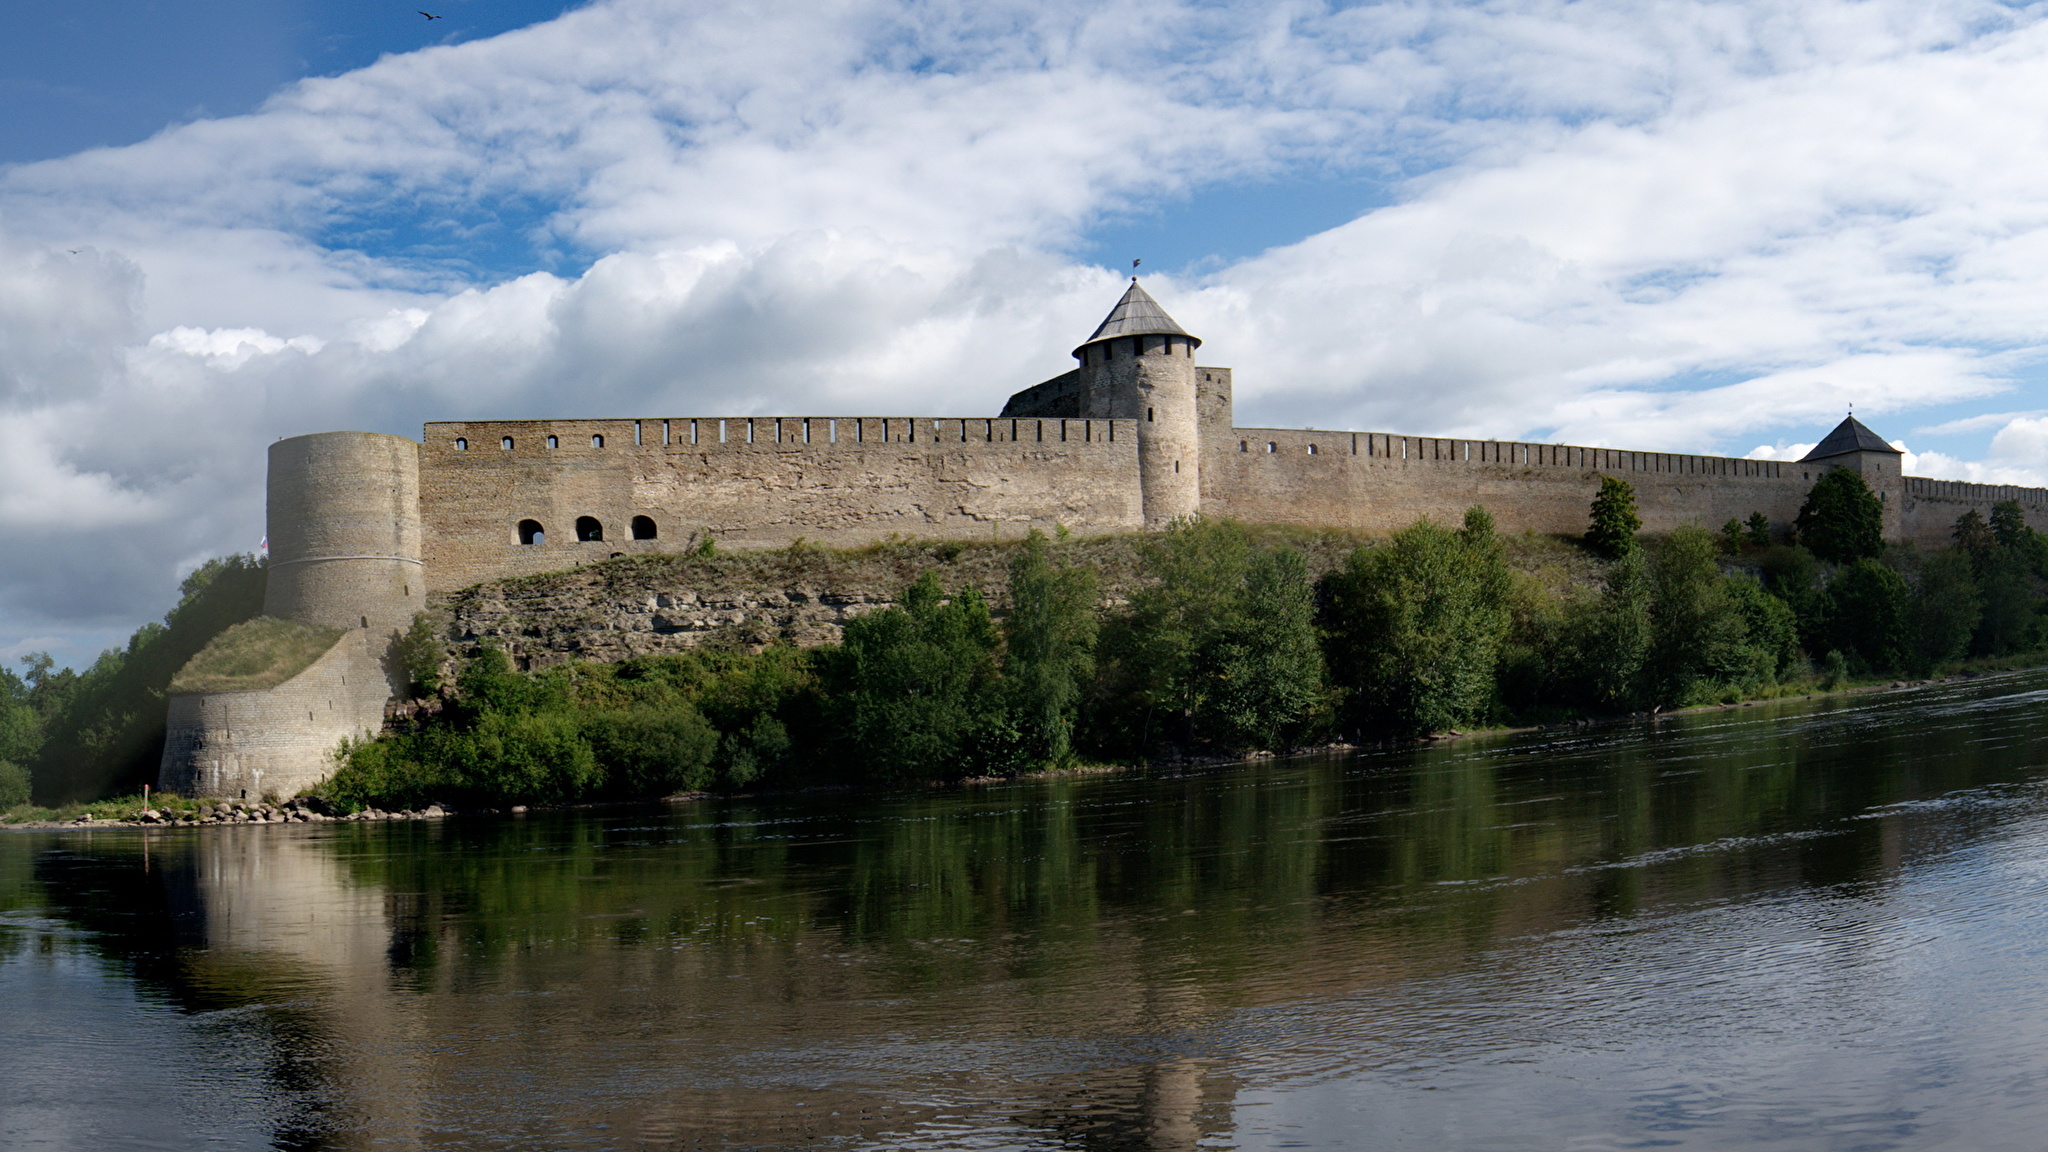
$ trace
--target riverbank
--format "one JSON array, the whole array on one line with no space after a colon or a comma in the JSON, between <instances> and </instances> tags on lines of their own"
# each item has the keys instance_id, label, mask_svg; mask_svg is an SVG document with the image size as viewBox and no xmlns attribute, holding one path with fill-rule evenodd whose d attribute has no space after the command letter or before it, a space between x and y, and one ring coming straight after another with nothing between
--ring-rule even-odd
<instances>
[{"instance_id":1,"label":"riverbank","mask_svg":"<svg viewBox=\"0 0 2048 1152\"><path fill-rule=\"evenodd\" d=\"M276 802L230 801L150 793L52 809L22 806L0 814L0 830L48 830L90 828L153 828L419 821L458 816L521 815L536 811L600 809L711 799L719 793L694 791L633 799L565 804L456 807L436 802L411 809L387 810L372 807L348 813L313 795ZM1277 758L1355 753L1596 726L1743 709L1777 702L1820 699L1951 684L2048 668L2048 651L2026 655L1976 661L1947 675L1918 679L1889 678L1846 683L1837 687L1787 686L1791 690L1680 709L1583 716L1551 723L1446 731L1422 737L1362 744L1334 743L1276 753L1204 757L1191 756L1133 764L1083 764L1005 776L980 776L927 783L927 790L949 790L1030 781L1124 774L1160 769L1209 770ZM725 795L762 798L829 791L864 791L847 785L834 788L761 789Z\"/></svg>"}]
</instances>

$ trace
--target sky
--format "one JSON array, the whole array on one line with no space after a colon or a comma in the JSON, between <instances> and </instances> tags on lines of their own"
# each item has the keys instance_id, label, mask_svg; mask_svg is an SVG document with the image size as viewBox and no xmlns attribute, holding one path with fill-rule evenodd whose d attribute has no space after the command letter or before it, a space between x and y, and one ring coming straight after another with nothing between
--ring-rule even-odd
<instances>
[{"instance_id":1,"label":"sky","mask_svg":"<svg viewBox=\"0 0 2048 1152\"><path fill-rule=\"evenodd\" d=\"M342 428L416 435L426 419L995 413L1009 393L1064 370L1139 258L1149 291L1204 343L1202 362L1235 368L1239 422L1796 458L1849 409L1905 450L1912 475L2048 485L2048 10L2039 4L1918 0L1391 0L1376 5L1218 0L720 0L450 0L418 9L381 0L111 0L12 12L0 55L0 492L0 659L44 649L77 664L169 608L183 573L261 540L264 446L282 436Z\"/></svg>"}]
</instances>

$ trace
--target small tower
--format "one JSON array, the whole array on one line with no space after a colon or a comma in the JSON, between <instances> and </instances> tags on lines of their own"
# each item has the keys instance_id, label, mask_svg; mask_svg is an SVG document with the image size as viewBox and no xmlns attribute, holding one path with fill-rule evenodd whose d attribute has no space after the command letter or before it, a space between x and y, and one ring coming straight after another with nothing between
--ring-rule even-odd
<instances>
[{"instance_id":1,"label":"small tower","mask_svg":"<svg viewBox=\"0 0 2048 1152\"><path fill-rule=\"evenodd\" d=\"M1194 351L1202 342L1182 329L1133 278L1127 291L1090 338L1075 349L1081 416L1136 421L1143 514L1147 528L1160 528L1178 518L1200 512L1200 441Z\"/></svg>"},{"instance_id":2,"label":"small tower","mask_svg":"<svg viewBox=\"0 0 2048 1152\"><path fill-rule=\"evenodd\" d=\"M1903 454L1850 414L1800 460L1801 465L1817 466L1809 474L1815 481L1834 467L1856 471L1884 503L1884 530L1887 539L1897 539L1901 530L1903 499Z\"/></svg>"}]
</instances>

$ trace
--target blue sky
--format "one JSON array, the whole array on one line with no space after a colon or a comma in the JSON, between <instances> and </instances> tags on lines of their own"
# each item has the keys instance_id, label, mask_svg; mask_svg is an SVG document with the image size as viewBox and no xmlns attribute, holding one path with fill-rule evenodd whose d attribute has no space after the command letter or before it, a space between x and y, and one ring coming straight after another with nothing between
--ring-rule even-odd
<instances>
[{"instance_id":1,"label":"blue sky","mask_svg":"<svg viewBox=\"0 0 2048 1152\"><path fill-rule=\"evenodd\" d=\"M1215 0L836 0L596 0L586 5L450 0L429 23L409 4L229 0L203 5L116 1L15 12L0 51L0 198L0 530L36 546L0 554L0 656L45 647L77 660L164 610L180 572L261 537L261 445L279 436L346 426L416 435L423 419L549 415L982 412L1066 365L1066 353L1110 305L1134 256L1159 299L1237 374L1244 422L1598 443L1683 451L1796 454L1854 405L1926 475L2048 484L2048 147L2048 30L2041 5L1958 0L1393 0L1371 5Z\"/></svg>"}]
</instances>

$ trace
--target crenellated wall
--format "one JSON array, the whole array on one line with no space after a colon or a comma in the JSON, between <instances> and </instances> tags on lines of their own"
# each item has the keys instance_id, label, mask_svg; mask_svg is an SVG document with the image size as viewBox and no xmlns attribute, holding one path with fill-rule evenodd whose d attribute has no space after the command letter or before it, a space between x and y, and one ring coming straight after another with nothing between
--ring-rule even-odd
<instances>
[{"instance_id":1,"label":"crenellated wall","mask_svg":"<svg viewBox=\"0 0 2048 1152\"><path fill-rule=\"evenodd\" d=\"M897 536L986 539L1059 528L1089 533L1139 530L1144 525L1137 482L1137 436L1130 420L1009 418L734 418L434 423L425 427L420 484L428 587L439 593L493 578L552 571L621 553L687 550L709 535L720 547L777 548L800 540L853 547ZM598 522L602 540L579 540L575 523L585 516ZM543 541L521 544L521 521L541 525ZM633 539L636 516L651 524L653 539Z\"/></svg>"},{"instance_id":2,"label":"crenellated wall","mask_svg":"<svg viewBox=\"0 0 2048 1152\"><path fill-rule=\"evenodd\" d=\"M2031 527L2048 532L2048 489L1905 477L1902 482L1902 538L1922 548L1941 548L1951 543L1954 522L1967 511L1974 510L1988 520L1994 503L2017 501Z\"/></svg>"},{"instance_id":3,"label":"crenellated wall","mask_svg":"<svg viewBox=\"0 0 2048 1152\"><path fill-rule=\"evenodd\" d=\"M1646 531L1663 531L1689 523L1713 528L1760 511L1779 526L1790 523L1810 483L1810 469L1783 462L1526 443L1397 436L1379 433L1237 428L1223 442L1210 441L1203 469L1205 511L1244 520L1391 531L1425 518L1451 525L1473 504L1485 505L1502 531L1573 534L1585 531L1589 505L1603 475L1617 476L1633 485Z\"/></svg>"}]
</instances>

